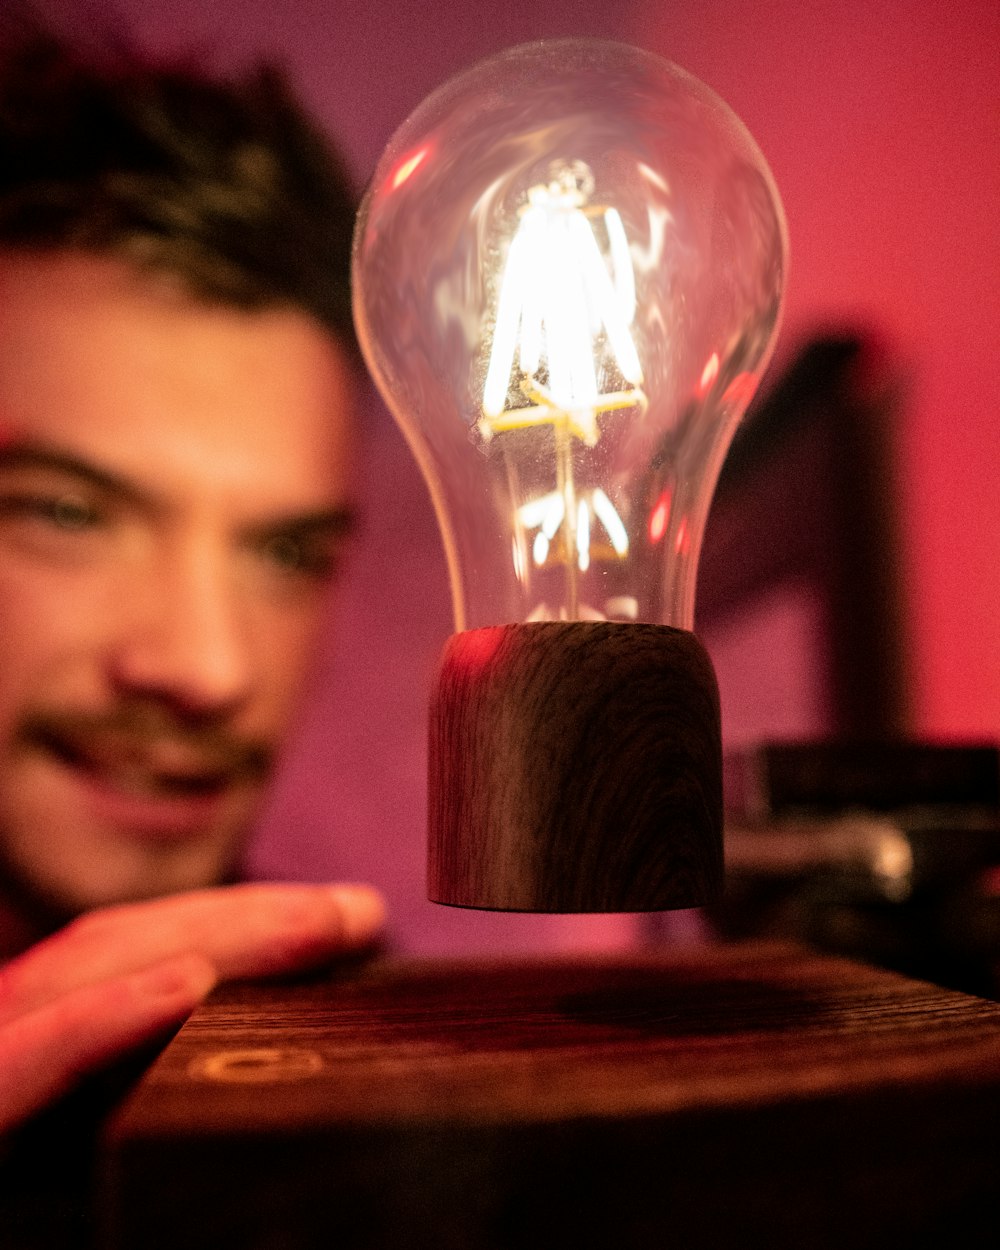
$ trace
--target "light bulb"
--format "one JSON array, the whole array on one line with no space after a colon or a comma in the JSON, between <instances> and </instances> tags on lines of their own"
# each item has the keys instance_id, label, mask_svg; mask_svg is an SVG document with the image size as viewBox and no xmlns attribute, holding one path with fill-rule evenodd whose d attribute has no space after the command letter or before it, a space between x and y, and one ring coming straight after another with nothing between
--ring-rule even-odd
<instances>
[{"instance_id":1,"label":"light bulb","mask_svg":"<svg viewBox=\"0 0 1000 1250\"><path fill-rule=\"evenodd\" d=\"M721 882L721 754L715 677L693 630L697 561L714 486L729 442L770 354L780 315L786 260L786 231L778 193L761 153L741 122L708 88L675 66L639 49L591 40L555 40L513 48L459 75L432 94L395 133L381 159L359 213L354 252L355 319L366 361L424 474L442 531L456 622L432 701L429 787L429 893L437 902L522 910L615 910L697 905L714 896Z\"/></svg>"}]
</instances>

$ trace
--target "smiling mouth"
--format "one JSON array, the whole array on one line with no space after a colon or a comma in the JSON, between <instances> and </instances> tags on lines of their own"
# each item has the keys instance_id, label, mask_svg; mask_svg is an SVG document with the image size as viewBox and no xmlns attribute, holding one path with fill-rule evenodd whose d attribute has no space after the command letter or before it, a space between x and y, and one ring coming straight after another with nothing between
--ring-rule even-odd
<instances>
[{"instance_id":1,"label":"smiling mouth","mask_svg":"<svg viewBox=\"0 0 1000 1250\"><path fill-rule=\"evenodd\" d=\"M215 770L171 771L156 767L152 762L142 758L116 757L114 752L82 749L73 743L50 737L43 744L48 753L64 766L85 775L90 780L132 797L164 800L209 798L220 795L234 781L231 773Z\"/></svg>"},{"instance_id":2,"label":"smiling mouth","mask_svg":"<svg viewBox=\"0 0 1000 1250\"><path fill-rule=\"evenodd\" d=\"M139 800L210 800L239 785L259 784L268 772L265 752L260 748L217 739L203 745L190 743L181 736L136 732L127 727L87 732L60 729L54 725L36 725L31 736L39 748L56 761L100 786Z\"/></svg>"}]
</instances>

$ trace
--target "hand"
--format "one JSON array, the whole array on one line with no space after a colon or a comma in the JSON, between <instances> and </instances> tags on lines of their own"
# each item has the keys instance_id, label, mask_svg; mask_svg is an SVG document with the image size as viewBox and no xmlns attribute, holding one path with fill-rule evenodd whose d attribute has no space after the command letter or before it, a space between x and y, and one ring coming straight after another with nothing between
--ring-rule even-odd
<instances>
[{"instance_id":1,"label":"hand","mask_svg":"<svg viewBox=\"0 0 1000 1250\"><path fill-rule=\"evenodd\" d=\"M0 969L0 1132L9 1130L69 1090L79 1079L178 1026L219 980L284 974L314 966L338 954L370 946L381 928L384 907L377 893L365 886L243 885L202 891L89 912Z\"/></svg>"}]
</instances>

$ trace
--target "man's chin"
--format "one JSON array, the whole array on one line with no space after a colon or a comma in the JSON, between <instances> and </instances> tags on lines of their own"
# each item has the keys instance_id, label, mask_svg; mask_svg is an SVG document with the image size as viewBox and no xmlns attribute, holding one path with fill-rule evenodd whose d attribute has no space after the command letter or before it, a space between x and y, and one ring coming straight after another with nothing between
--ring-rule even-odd
<instances>
[{"instance_id":1,"label":"man's chin","mask_svg":"<svg viewBox=\"0 0 1000 1250\"><path fill-rule=\"evenodd\" d=\"M42 749L25 752L0 780L0 833L0 891L31 916L35 925L48 932L82 913L101 907L137 902L230 881L238 876L246 841L265 789L262 779L247 778L200 792L172 792L166 787L117 784L110 771L100 774Z\"/></svg>"},{"instance_id":2,"label":"man's chin","mask_svg":"<svg viewBox=\"0 0 1000 1250\"><path fill-rule=\"evenodd\" d=\"M0 848L0 898L27 918L40 937L83 914L99 908L141 902L176 893L230 883L240 879L244 836L214 834L189 843L126 840L108 835L81 840L74 848L64 848L58 859L45 855L32 858L15 853L15 847Z\"/></svg>"}]
</instances>

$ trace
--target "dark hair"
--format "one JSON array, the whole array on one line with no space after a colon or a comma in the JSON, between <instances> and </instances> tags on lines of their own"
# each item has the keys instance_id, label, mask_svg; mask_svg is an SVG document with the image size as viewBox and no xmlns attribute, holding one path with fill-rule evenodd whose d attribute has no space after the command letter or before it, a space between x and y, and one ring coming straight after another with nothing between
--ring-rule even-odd
<instances>
[{"instance_id":1,"label":"dark hair","mask_svg":"<svg viewBox=\"0 0 1000 1250\"><path fill-rule=\"evenodd\" d=\"M354 203L349 184L323 136L300 109L279 72L266 66L233 81L215 80L186 68L149 65L134 55L105 65L41 34L0 55L0 248L42 250L74 248L115 255L138 265L179 277L196 296L246 309L289 304L305 310L353 347L349 278Z\"/></svg>"}]
</instances>

